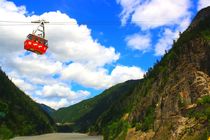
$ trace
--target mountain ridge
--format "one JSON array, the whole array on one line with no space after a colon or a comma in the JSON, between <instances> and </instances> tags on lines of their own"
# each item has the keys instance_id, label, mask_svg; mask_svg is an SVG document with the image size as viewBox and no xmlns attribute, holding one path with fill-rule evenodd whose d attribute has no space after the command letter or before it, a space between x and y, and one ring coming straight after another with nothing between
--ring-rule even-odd
<instances>
[{"instance_id":1,"label":"mountain ridge","mask_svg":"<svg viewBox=\"0 0 210 140\"><path fill-rule=\"evenodd\" d=\"M39 106L46 112L50 115L54 112L56 111L56 110L42 103L39 103Z\"/></svg>"},{"instance_id":2,"label":"mountain ridge","mask_svg":"<svg viewBox=\"0 0 210 140\"><path fill-rule=\"evenodd\" d=\"M90 99L85 100L81 102L80 103L78 107L78 104L73 105L68 108L69 107L59 109L52 114L52 115L55 120L55 121L63 123L69 123L74 122L76 123L74 127L77 131L81 131L83 132L87 131L87 126L92 125L92 124L98 116L100 116L105 110L109 108L109 106L113 105L114 104L110 102L114 102L119 95L120 94L124 94L124 96L129 96L130 92L128 91L133 90L134 85L138 84L139 80L129 80L131 81L126 81L128 82L118 84L107 90L105 90L102 94ZM85 122L86 118L90 118L89 119L90 122ZM70 114L74 114L74 116L72 119L70 116L69 118ZM82 116L77 116L77 114L79 114ZM91 114L93 113L91 112L96 112L96 113ZM79 125L79 129L78 127Z\"/></svg>"}]
</instances>

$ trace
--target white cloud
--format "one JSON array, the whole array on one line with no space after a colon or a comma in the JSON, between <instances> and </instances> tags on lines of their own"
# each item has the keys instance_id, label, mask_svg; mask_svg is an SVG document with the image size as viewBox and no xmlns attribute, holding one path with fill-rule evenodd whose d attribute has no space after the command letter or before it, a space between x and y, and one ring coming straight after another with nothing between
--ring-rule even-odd
<instances>
[{"instance_id":1,"label":"white cloud","mask_svg":"<svg viewBox=\"0 0 210 140\"><path fill-rule=\"evenodd\" d=\"M162 26L169 25L180 24L181 21L185 18L190 16L189 10L190 6L190 0L183 0L174 2L174 0L164 0L166 1L158 0L152 0L139 5L132 16L132 22L140 26L141 28L146 29L154 28Z\"/></svg>"},{"instance_id":2,"label":"white cloud","mask_svg":"<svg viewBox=\"0 0 210 140\"><path fill-rule=\"evenodd\" d=\"M37 95L40 95L44 97L48 97L51 98L56 97L65 98L71 101L73 100L77 100L82 98L87 97L90 95L90 92L81 90L75 92L70 89L69 86L63 83L58 83L50 85L45 85L41 91L37 91Z\"/></svg>"},{"instance_id":3,"label":"white cloud","mask_svg":"<svg viewBox=\"0 0 210 140\"><path fill-rule=\"evenodd\" d=\"M25 91L34 90L35 88L33 86L22 79L13 78L12 81L19 87L20 87Z\"/></svg>"},{"instance_id":4,"label":"white cloud","mask_svg":"<svg viewBox=\"0 0 210 140\"><path fill-rule=\"evenodd\" d=\"M34 97L34 100L38 102L39 103L43 103L55 109L58 109L62 107L66 107L70 105L72 105L81 101L88 98L90 96L90 92L81 90L74 92L76 91L72 91L69 89L64 85L60 84L55 84L57 85L48 85L43 88L43 91L37 91L37 94L41 95L38 97Z\"/></svg>"},{"instance_id":5,"label":"white cloud","mask_svg":"<svg viewBox=\"0 0 210 140\"><path fill-rule=\"evenodd\" d=\"M210 6L210 0L199 0L198 4L198 8L196 9L201 10L203 8Z\"/></svg>"},{"instance_id":6,"label":"white cloud","mask_svg":"<svg viewBox=\"0 0 210 140\"><path fill-rule=\"evenodd\" d=\"M173 41L176 41L179 36L179 33L183 32L189 25L191 20L190 20L189 16L188 18L184 19L179 25L178 27L173 30L173 29L168 28L164 28L163 34L162 32L161 35L161 39L160 37L155 45L155 54L156 56L160 56L165 54L165 51L167 51L172 47L173 43Z\"/></svg>"},{"instance_id":7,"label":"white cloud","mask_svg":"<svg viewBox=\"0 0 210 140\"><path fill-rule=\"evenodd\" d=\"M121 66L116 66L112 71L110 75L109 75L107 70L103 68L92 70L85 66L77 63L72 63L62 71L62 77L64 80L67 79L72 79L72 80L82 84L83 86L96 88L97 89L102 89L107 88L116 84L120 82L123 82L127 80L134 79L139 79L143 78L143 75L145 72L139 68L134 66L133 67Z\"/></svg>"},{"instance_id":8,"label":"white cloud","mask_svg":"<svg viewBox=\"0 0 210 140\"><path fill-rule=\"evenodd\" d=\"M124 3L117 0L117 3L121 5L123 9L123 10L121 14L125 15L121 17L122 24L131 18L131 22L138 26L141 30L149 32L155 30L156 34L152 34L149 36L142 36L140 32L140 34L134 34L133 36L129 37L126 38L127 44L127 46L132 47L130 48L144 51L148 51L148 48L154 44L155 48L154 47L155 55L163 55L165 51L166 50L170 49L173 42L178 36L177 37L178 32L181 32L185 30L189 25L191 20L191 16L192 14L190 11L192 4L190 0L182 0L178 1L170 0L144 0L146 1L137 0L132 3L136 6L134 6L125 0ZM149 38L158 38L159 35L159 39L157 41L151 42Z\"/></svg>"},{"instance_id":9,"label":"white cloud","mask_svg":"<svg viewBox=\"0 0 210 140\"><path fill-rule=\"evenodd\" d=\"M106 77L107 73L107 70L103 68L91 69L87 66L83 65L79 63L73 63L69 65L62 71L62 79L66 80L71 79L76 82L82 84L83 86L95 88L97 89L106 88L109 86L110 86L109 81L112 80L107 78L109 77Z\"/></svg>"},{"instance_id":10,"label":"white cloud","mask_svg":"<svg viewBox=\"0 0 210 140\"><path fill-rule=\"evenodd\" d=\"M58 61L52 60L51 60L45 56L40 57L35 54L31 55L30 55L22 57L14 57L6 64L8 68L10 65L11 69L16 68L16 71L23 74L24 75L36 76L39 77L44 75L48 75L55 74L57 72L61 71L62 67L62 63Z\"/></svg>"},{"instance_id":11,"label":"white cloud","mask_svg":"<svg viewBox=\"0 0 210 140\"><path fill-rule=\"evenodd\" d=\"M46 81L42 79L38 79L41 80L37 83L43 83L43 88L39 88L34 82L33 80L26 78L20 75L13 71L13 72L8 73L9 78L19 87L26 93L32 97L33 97L34 100L40 103L43 103L53 108L57 109L62 107L66 107L70 105L74 104L89 97L91 93L87 91L82 90L74 91L70 89L72 88L59 80L55 80L48 78L47 77Z\"/></svg>"},{"instance_id":12,"label":"white cloud","mask_svg":"<svg viewBox=\"0 0 210 140\"><path fill-rule=\"evenodd\" d=\"M165 29L163 35L158 41L158 42L155 46L155 55L157 55L157 56L165 54L165 51L168 51L172 45L173 43L173 39L178 38L179 32L175 31L174 33L173 31L169 29Z\"/></svg>"},{"instance_id":13,"label":"white cloud","mask_svg":"<svg viewBox=\"0 0 210 140\"><path fill-rule=\"evenodd\" d=\"M145 0L147 1L135 0L130 1L128 0L116 0L118 4L120 4L121 5L123 9L121 14L121 18L122 24L126 23L126 22L131 16L131 21L143 29L149 29L168 25L179 24L187 17L191 16L191 14L189 11L189 9L191 5L191 1L189 0L173 1L175 0L163 0L165 1L159 0L149 0L151 1Z\"/></svg>"},{"instance_id":14,"label":"white cloud","mask_svg":"<svg viewBox=\"0 0 210 140\"><path fill-rule=\"evenodd\" d=\"M51 107L55 109L58 109L62 107L66 107L70 105L72 103L68 103L70 102L65 98L61 98L60 100L51 100L36 98L35 101L39 103L42 103Z\"/></svg>"},{"instance_id":15,"label":"white cloud","mask_svg":"<svg viewBox=\"0 0 210 140\"><path fill-rule=\"evenodd\" d=\"M139 79L143 78L143 76L145 72L146 71L144 71L141 69L135 66L130 67L124 66L118 65L120 66L116 66L111 73L112 81L112 83L116 84L119 81L123 82L128 80L129 79L134 79L132 80Z\"/></svg>"},{"instance_id":16,"label":"white cloud","mask_svg":"<svg viewBox=\"0 0 210 140\"><path fill-rule=\"evenodd\" d=\"M98 66L102 66L106 64L109 64L118 60L120 55L119 53L116 53L114 48L112 47L106 47L102 45L91 37L91 30L86 27L88 26L84 25L78 25L76 21L72 19L65 14L63 14L58 11L56 12L51 12L41 15L41 17L48 20L52 22L57 22L64 21L69 22L72 24L61 27L63 26L51 26L47 27L48 38L54 42L50 41L49 40L50 49L49 51L52 51L54 56L56 56L56 60L57 59L61 61L72 61L82 63L88 63L91 65ZM53 18L55 17L61 17L59 18Z\"/></svg>"},{"instance_id":17,"label":"white cloud","mask_svg":"<svg viewBox=\"0 0 210 140\"><path fill-rule=\"evenodd\" d=\"M25 54L25 50L23 50L23 42L28 33L30 33L38 25L34 24L21 26L17 25L11 26L1 26L4 24L13 24L11 23L1 23L0 30L0 63L3 69L13 81L16 84L24 91L39 102L43 102L52 107L56 108L70 105L89 97L90 92L83 90L74 91L71 87L72 82L92 88L103 89L119 82L135 78L141 78L143 72L140 68L126 67L125 71L121 73L121 77L115 78L117 76L110 74L109 70L105 68L106 65L116 63L120 57L120 53L117 53L113 46L104 46L98 41L93 39L91 35L91 30L85 25L79 25L76 20L70 17L66 14L59 11L46 12L41 15L28 15L28 13L25 6L16 6L14 3L4 0L0 2L0 21L24 21L28 22L39 19L44 19L53 22L68 22L71 24L61 25L46 25L47 38L49 39L49 48L47 54L42 56L30 53L31 54ZM132 76L131 71L135 72Z\"/></svg>"},{"instance_id":18,"label":"white cloud","mask_svg":"<svg viewBox=\"0 0 210 140\"><path fill-rule=\"evenodd\" d=\"M89 96L90 94L89 92L80 90L80 91L75 92L71 90L68 86L68 85L61 83L56 83L58 84L49 85L45 85L40 93L40 91L37 91L37 94L40 95L44 96L45 97L61 97L66 98L70 100L73 100L81 97L82 96Z\"/></svg>"},{"instance_id":19,"label":"white cloud","mask_svg":"<svg viewBox=\"0 0 210 140\"><path fill-rule=\"evenodd\" d=\"M58 11L52 12L45 13L39 16L35 15L22 18L16 21L31 21L39 19L44 19L48 20L52 22L68 22L71 24L62 26L50 25L46 26L47 37L49 40L49 48L48 52L50 52L55 59L62 62L69 61L75 61L81 63L88 63L95 66L102 66L106 64L109 64L118 60L120 55L119 53L116 53L114 47L106 47L102 45L91 37L91 30L86 27L88 26L82 25L78 25L75 19L73 19L62 13ZM28 33L32 32L33 26L17 26L13 27L9 26L4 26L6 27L1 27L2 33L1 32L2 37L0 39L2 43L0 47L3 53L7 54L23 50L22 49L23 41ZM6 20L10 21L14 20L12 16L7 16L11 18ZM8 42L4 41L9 39L14 41ZM0 12L1 15L8 13L6 12ZM5 20L3 15L0 19ZM22 15L22 13L18 13L18 15ZM11 47L4 47L9 46Z\"/></svg>"},{"instance_id":20,"label":"white cloud","mask_svg":"<svg viewBox=\"0 0 210 140\"><path fill-rule=\"evenodd\" d=\"M179 23L179 24L176 29L177 31L182 32L186 30L190 24L191 22L191 17L189 16L185 18Z\"/></svg>"},{"instance_id":21,"label":"white cloud","mask_svg":"<svg viewBox=\"0 0 210 140\"><path fill-rule=\"evenodd\" d=\"M125 40L126 40L127 44L127 46L131 48L132 49L141 51L145 52L149 50L151 46L151 39L149 35L145 35L133 34L135 35L127 36Z\"/></svg>"},{"instance_id":22,"label":"white cloud","mask_svg":"<svg viewBox=\"0 0 210 140\"><path fill-rule=\"evenodd\" d=\"M58 97L56 96L61 97L68 97L73 99L75 97L75 93L71 91L67 85L63 84L56 84L52 85L46 85L44 86L42 91L39 93L37 94L40 94L46 97Z\"/></svg>"},{"instance_id":23,"label":"white cloud","mask_svg":"<svg viewBox=\"0 0 210 140\"><path fill-rule=\"evenodd\" d=\"M120 15L121 19L122 26L123 25L125 25L131 14L135 11L136 7L140 4L140 0L117 0L117 3L121 5L123 9Z\"/></svg>"},{"instance_id":24,"label":"white cloud","mask_svg":"<svg viewBox=\"0 0 210 140\"><path fill-rule=\"evenodd\" d=\"M176 41L179 36L179 33L183 32L189 25L191 21L190 17L188 17L184 19L182 20L184 21L180 22L179 26L177 26L174 30L168 27L169 28L165 27L163 33L161 33L161 39L160 37L155 45L155 54L156 56L160 56L166 53L164 52L167 51L172 47L173 43L173 41Z\"/></svg>"}]
</instances>

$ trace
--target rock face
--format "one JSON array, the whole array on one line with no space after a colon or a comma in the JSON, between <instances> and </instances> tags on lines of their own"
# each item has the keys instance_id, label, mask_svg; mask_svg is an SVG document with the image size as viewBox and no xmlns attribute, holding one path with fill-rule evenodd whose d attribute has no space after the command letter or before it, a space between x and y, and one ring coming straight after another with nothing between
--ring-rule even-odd
<instances>
[{"instance_id":1,"label":"rock face","mask_svg":"<svg viewBox=\"0 0 210 140\"><path fill-rule=\"evenodd\" d=\"M209 42L204 40L200 38L197 39L189 42L182 47L182 51L178 57L177 63L179 62L176 67L172 69L168 66L169 73L167 82L164 84L163 88L159 89L158 86L151 89L153 95L157 96L152 98L157 101L155 109L156 113L155 114L154 131L156 131L154 139L182 139L189 134L185 131L188 129L194 129L195 125L197 125L198 121L184 117L182 113L182 109L187 109L192 107L196 107L197 99L210 94L209 85L210 87L210 79L208 69L202 68L203 63L204 64L203 60L210 61L210 59L206 58L210 53L210 46ZM161 85L162 80L158 80L154 85ZM157 79L163 79L164 75L162 75ZM161 134L167 133L168 137ZM134 115L136 118L140 117Z\"/></svg>"},{"instance_id":2,"label":"rock face","mask_svg":"<svg viewBox=\"0 0 210 140\"><path fill-rule=\"evenodd\" d=\"M200 21L205 20L210 16L210 11L209 7L202 9L196 16L192 22L189 28L190 29L196 27L199 23Z\"/></svg>"},{"instance_id":3,"label":"rock face","mask_svg":"<svg viewBox=\"0 0 210 140\"><path fill-rule=\"evenodd\" d=\"M193 22L189 29L182 34L179 39L174 45L171 51L167 54L165 56L162 61L168 57L172 57L165 64L166 70L162 72L160 70L157 76L153 77L148 74L148 79L155 78L152 83L151 87L148 92L146 96L142 98L134 110L130 115L129 120L137 122L141 121L145 116L145 108L147 108L151 105L155 107L155 117L154 123L152 127L153 132L155 132L154 136L149 138L145 137L140 139L171 140L192 138L195 139L199 139L201 135L207 135L204 131L210 131L209 117L210 117L208 112L206 115L208 117L201 121L199 118L190 117L186 115L188 111L198 108L197 101L203 97L209 98L210 94L210 39L209 41L210 34L205 34L206 30L210 29L208 25L208 27L202 26L210 23L206 20L210 18L210 6L200 12L196 17ZM153 70L159 68L164 65L160 62ZM210 102L206 102L207 109L208 111L210 106ZM139 87L139 94L141 94L143 87ZM148 136L152 133L148 132ZM129 140L129 136L126 138ZM173 57L170 56L173 54ZM190 36L192 37L185 37Z\"/></svg>"}]
</instances>

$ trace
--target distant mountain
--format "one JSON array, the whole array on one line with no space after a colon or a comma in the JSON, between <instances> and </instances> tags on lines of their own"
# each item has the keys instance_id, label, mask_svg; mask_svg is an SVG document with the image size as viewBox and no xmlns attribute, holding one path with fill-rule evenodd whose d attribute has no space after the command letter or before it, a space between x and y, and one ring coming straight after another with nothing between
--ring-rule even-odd
<instances>
[{"instance_id":1,"label":"distant mountain","mask_svg":"<svg viewBox=\"0 0 210 140\"><path fill-rule=\"evenodd\" d=\"M137 81L129 81L112 87L101 94L91 99L84 101L72 106L58 110L53 115L56 121L73 123L71 126L74 131L91 132L89 133L103 134L105 140L138 140L136 139L145 140L167 140L171 139L182 140L206 140L210 135L210 19L210 6L200 11L186 31L180 34L180 38L176 41L175 40L171 50L165 54L163 58L159 61L145 74L144 79Z\"/></svg>"},{"instance_id":2,"label":"distant mountain","mask_svg":"<svg viewBox=\"0 0 210 140\"><path fill-rule=\"evenodd\" d=\"M55 109L52 108L44 104L39 104L42 109L50 115L55 112Z\"/></svg>"},{"instance_id":3,"label":"distant mountain","mask_svg":"<svg viewBox=\"0 0 210 140\"><path fill-rule=\"evenodd\" d=\"M19 135L35 135L39 134L52 132L55 131L55 124L53 120L51 118L45 111L41 109L41 107L28 96L24 93L11 82L6 75L1 69L0 71L0 139L8 139L14 136Z\"/></svg>"},{"instance_id":4,"label":"distant mountain","mask_svg":"<svg viewBox=\"0 0 210 140\"><path fill-rule=\"evenodd\" d=\"M109 109L120 101L120 99L122 100L125 98L129 97L131 93L132 93L134 88L139 82L139 80L132 80L121 84L116 85L109 89L104 91L103 93L95 97L81 102L72 106L64 108L62 108L54 112L52 115L56 122L65 123L74 123L75 125L73 126L75 131L86 132L89 128L91 126L95 123L96 119L97 119L105 112L109 111ZM121 112L122 111L119 111L119 116Z\"/></svg>"}]
</instances>

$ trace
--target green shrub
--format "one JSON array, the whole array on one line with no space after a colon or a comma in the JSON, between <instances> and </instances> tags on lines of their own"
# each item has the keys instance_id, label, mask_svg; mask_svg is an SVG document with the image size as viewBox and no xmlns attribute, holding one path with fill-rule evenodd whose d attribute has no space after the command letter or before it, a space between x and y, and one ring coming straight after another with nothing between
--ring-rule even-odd
<instances>
[{"instance_id":1,"label":"green shrub","mask_svg":"<svg viewBox=\"0 0 210 140\"><path fill-rule=\"evenodd\" d=\"M136 123L135 126L136 130L138 131L142 129L142 124L140 123Z\"/></svg>"},{"instance_id":2,"label":"green shrub","mask_svg":"<svg viewBox=\"0 0 210 140\"><path fill-rule=\"evenodd\" d=\"M209 121L210 119L210 107L207 107L204 112L205 112L205 113L207 117Z\"/></svg>"},{"instance_id":3,"label":"green shrub","mask_svg":"<svg viewBox=\"0 0 210 140\"><path fill-rule=\"evenodd\" d=\"M0 120L4 118L5 118L5 117L8 112L8 105L3 102L0 101Z\"/></svg>"},{"instance_id":4,"label":"green shrub","mask_svg":"<svg viewBox=\"0 0 210 140\"><path fill-rule=\"evenodd\" d=\"M1 101L0 102L0 112L4 112L5 114L8 113L8 105L5 103Z\"/></svg>"},{"instance_id":5,"label":"green shrub","mask_svg":"<svg viewBox=\"0 0 210 140\"><path fill-rule=\"evenodd\" d=\"M204 30L206 31L202 31L202 33L201 33L203 37L207 40L210 40L210 31L208 30Z\"/></svg>"},{"instance_id":6,"label":"green shrub","mask_svg":"<svg viewBox=\"0 0 210 140\"><path fill-rule=\"evenodd\" d=\"M35 132L34 128L33 124L32 124L28 122L25 122L21 125L23 125L22 129L20 133L22 134L20 135L30 135L35 133L34 130Z\"/></svg>"},{"instance_id":7,"label":"green shrub","mask_svg":"<svg viewBox=\"0 0 210 140\"><path fill-rule=\"evenodd\" d=\"M203 96L203 97L198 99L197 101L198 107L190 110L188 110L187 115L191 118L195 118L200 120L209 121L210 121L210 105L209 107L210 101L210 96Z\"/></svg>"},{"instance_id":8,"label":"green shrub","mask_svg":"<svg viewBox=\"0 0 210 140\"><path fill-rule=\"evenodd\" d=\"M0 128L0 139L3 140L7 140L13 137L14 135L11 130L6 127L5 125L1 125Z\"/></svg>"},{"instance_id":9,"label":"green shrub","mask_svg":"<svg viewBox=\"0 0 210 140\"><path fill-rule=\"evenodd\" d=\"M121 139L125 139L126 135L127 135L127 131L129 127L129 123L126 121L119 120L121 121L114 122L109 125L105 128L104 128L103 132L104 140L110 140Z\"/></svg>"},{"instance_id":10,"label":"green shrub","mask_svg":"<svg viewBox=\"0 0 210 140\"><path fill-rule=\"evenodd\" d=\"M152 128L154 123L155 117L155 108L153 106L149 106L151 107L148 107L146 114L146 115L143 120L142 123L142 129L140 130L145 131L146 131Z\"/></svg>"},{"instance_id":11,"label":"green shrub","mask_svg":"<svg viewBox=\"0 0 210 140\"><path fill-rule=\"evenodd\" d=\"M210 104L210 96L208 94L207 96L203 96L203 97L198 99L197 102L198 105Z\"/></svg>"}]
</instances>

